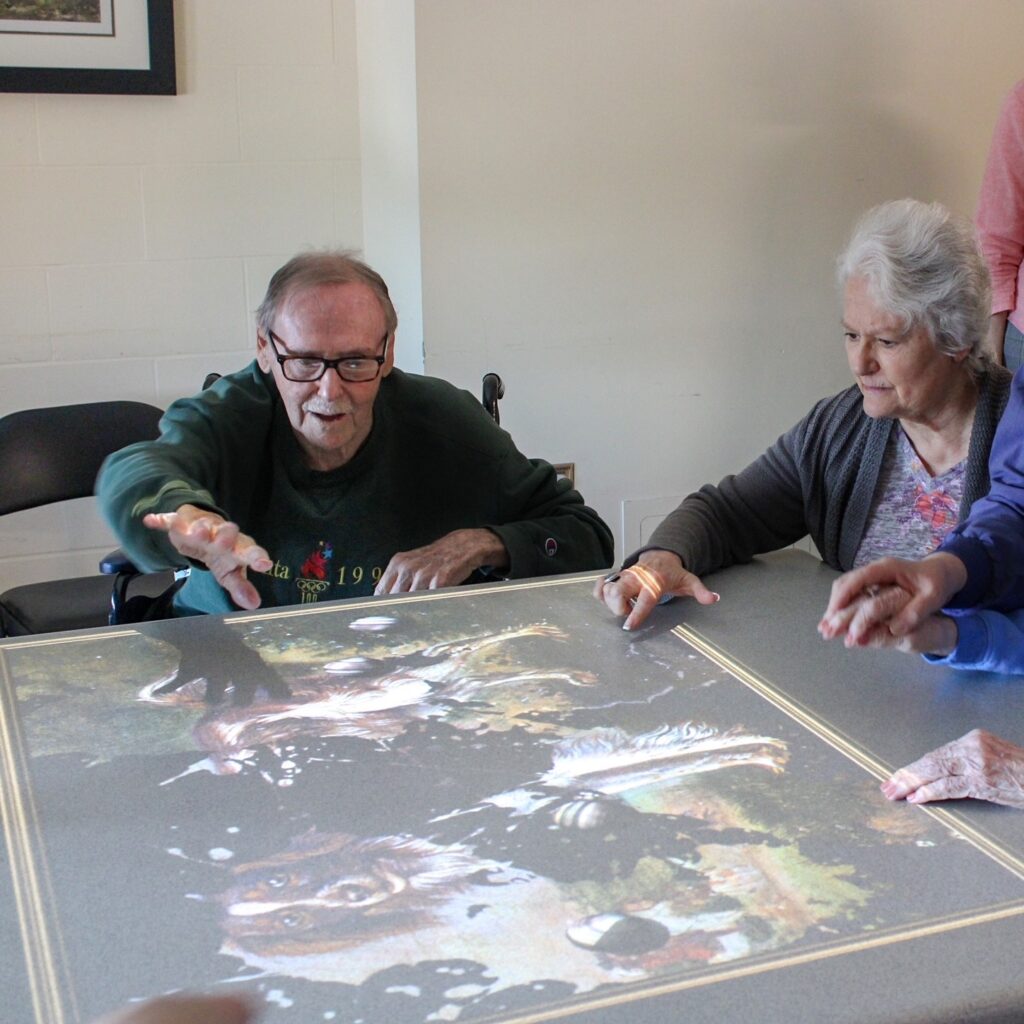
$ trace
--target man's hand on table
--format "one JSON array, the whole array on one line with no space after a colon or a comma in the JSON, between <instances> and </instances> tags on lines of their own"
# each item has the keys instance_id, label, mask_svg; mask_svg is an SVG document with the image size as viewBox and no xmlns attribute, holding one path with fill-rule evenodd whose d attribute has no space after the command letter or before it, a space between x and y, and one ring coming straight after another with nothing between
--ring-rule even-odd
<instances>
[{"instance_id":1,"label":"man's hand on table","mask_svg":"<svg viewBox=\"0 0 1024 1024\"><path fill-rule=\"evenodd\" d=\"M375 595L380 595L441 588L461 584L477 569L486 566L500 571L508 566L508 553L502 540L491 530L481 528L456 530L425 546L404 552L398 552L392 557L374 591Z\"/></svg>"},{"instance_id":2,"label":"man's hand on table","mask_svg":"<svg viewBox=\"0 0 1024 1024\"><path fill-rule=\"evenodd\" d=\"M842 575L833 585L830 600L817 629L823 638L831 639L843 636L846 647L877 646L883 631L895 638L903 638L923 625L928 617L939 611L966 584L966 569L961 561L950 553L938 552L919 561L885 558Z\"/></svg>"},{"instance_id":3,"label":"man's hand on table","mask_svg":"<svg viewBox=\"0 0 1024 1024\"><path fill-rule=\"evenodd\" d=\"M882 792L890 800L904 799L914 803L971 797L1024 809L1024 749L984 730L975 729L960 738L933 751L894 773L892 777L881 785Z\"/></svg>"},{"instance_id":4,"label":"man's hand on table","mask_svg":"<svg viewBox=\"0 0 1024 1024\"><path fill-rule=\"evenodd\" d=\"M634 566L600 579L595 584L594 595L599 601L603 601L614 614L626 617L622 627L627 630L633 630L642 624L662 599L667 595L680 597L689 595L705 606L719 601L719 595L709 590L698 577L684 568L678 555L667 550L653 549L642 553Z\"/></svg>"},{"instance_id":5,"label":"man's hand on table","mask_svg":"<svg viewBox=\"0 0 1024 1024\"><path fill-rule=\"evenodd\" d=\"M242 533L237 525L227 521L217 514L185 503L172 513L152 513L145 516L142 522L149 528L166 532L171 543L179 553L206 566L239 607L250 611L260 606L259 593L247 577L248 569L264 573L274 566L269 554L250 537Z\"/></svg>"},{"instance_id":6,"label":"man's hand on table","mask_svg":"<svg viewBox=\"0 0 1024 1024\"><path fill-rule=\"evenodd\" d=\"M158 998L112 1014L94 1022L94 1024L245 1024L255 1018L252 1009L244 1000L232 997L175 996Z\"/></svg>"}]
</instances>

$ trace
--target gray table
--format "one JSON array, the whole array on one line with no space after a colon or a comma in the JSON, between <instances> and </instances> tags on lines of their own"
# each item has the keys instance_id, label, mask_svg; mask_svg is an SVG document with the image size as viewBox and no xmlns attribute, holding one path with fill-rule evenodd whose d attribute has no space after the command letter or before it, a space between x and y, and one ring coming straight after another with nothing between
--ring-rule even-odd
<instances>
[{"instance_id":1,"label":"gray table","mask_svg":"<svg viewBox=\"0 0 1024 1024\"><path fill-rule=\"evenodd\" d=\"M268 1021L542 1020L833 1021L1019 1021L1024 1003L1024 814L969 802L936 811L887 803L876 790L885 772L978 725L1021 741L1022 680L955 673L887 652L850 652L819 640L814 629L835 574L791 550L715 576L723 601L712 609L681 601L658 609L647 628L627 636L590 596L591 579L580 577L169 623L0 643L0 793L9 884L0 902L5 1022L83 1021L118 1004L178 987L254 991Z\"/></svg>"}]
</instances>

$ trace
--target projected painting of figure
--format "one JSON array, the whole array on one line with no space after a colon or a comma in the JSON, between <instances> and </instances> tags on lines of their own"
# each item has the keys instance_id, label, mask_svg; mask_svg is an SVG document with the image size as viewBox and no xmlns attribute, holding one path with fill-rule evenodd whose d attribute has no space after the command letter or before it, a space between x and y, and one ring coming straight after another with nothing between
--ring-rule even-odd
<instances>
[{"instance_id":1,"label":"projected painting of figure","mask_svg":"<svg viewBox=\"0 0 1024 1024\"><path fill-rule=\"evenodd\" d=\"M900 941L917 929L1020 896L1019 870L1014 858L983 850L934 816L882 799L868 764L830 735L827 723L802 720L770 688L678 632L629 638L611 627L578 581L262 616L147 624L139 632L6 649L5 735L23 757L23 777L9 780L32 794L33 813L6 824L45 871L42 936L82 1020L130 1000L180 988L253 991L263 1002L263 1020L387 1022L541 1018L633 1005L650 994L728 983L739 969L782 970L796 958L841 956L852 943ZM956 892L925 885L922 863L939 859ZM108 945L95 942L96 915L103 915Z\"/></svg>"}]
</instances>

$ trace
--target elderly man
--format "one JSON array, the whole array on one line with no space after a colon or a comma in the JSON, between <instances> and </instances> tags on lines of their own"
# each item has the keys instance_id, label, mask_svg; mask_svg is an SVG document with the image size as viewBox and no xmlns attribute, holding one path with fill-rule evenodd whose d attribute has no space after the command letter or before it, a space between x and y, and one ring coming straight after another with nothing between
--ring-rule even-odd
<instances>
[{"instance_id":1,"label":"elderly man","mask_svg":"<svg viewBox=\"0 0 1024 1024\"><path fill-rule=\"evenodd\" d=\"M166 411L159 440L130 446L107 460L97 485L101 506L129 555L148 571L192 562L193 572L174 600L174 614L187 615L442 587L490 577L522 577L606 567L612 558L612 538L606 525L547 463L527 459L471 396L440 380L403 373L393 366L397 317L383 279L365 264L343 252L317 252L296 256L275 273L257 313L257 360L194 397L176 402Z\"/></svg>"}]
</instances>

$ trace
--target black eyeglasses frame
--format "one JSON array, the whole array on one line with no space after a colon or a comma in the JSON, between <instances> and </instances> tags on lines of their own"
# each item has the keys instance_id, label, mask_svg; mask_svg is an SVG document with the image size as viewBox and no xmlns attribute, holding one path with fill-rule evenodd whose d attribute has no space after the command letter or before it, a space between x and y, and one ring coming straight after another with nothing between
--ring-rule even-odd
<instances>
[{"instance_id":1,"label":"black eyeglasses frame","mask_svg":"<svg viewBox=\"0 0 1024 1024\"><path fill-rule=\"evenodd\" d=\"M382 349L381 354L374 356L347 356L331 359L316 356L282 355L278 348L279 344L287 350L287 344L272 331L267 330L267 337L275 357L286 380L295 383L312 383L320 381L329 369L333 369L342 381L349 383L368 383L377 379L387 358L386 352L390 333L386 332L381 341ZM322 365L320 371L316 376L297 379L289 376L286 363L301 360L308 362L317 361ZM355 379L348 377L342 372L341 364L355 362L376 362L376 371L372 376Z\"/></svg>"}]
</instances>

